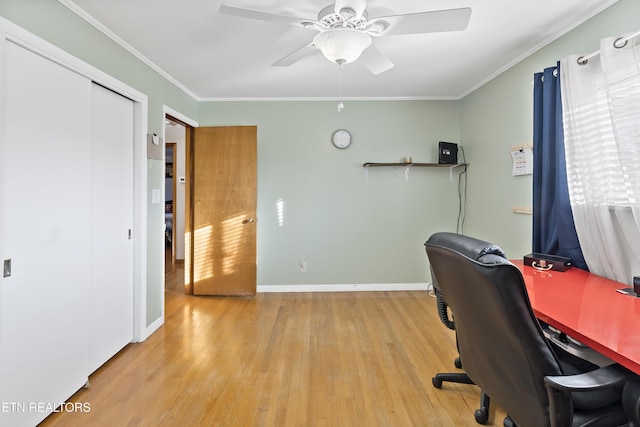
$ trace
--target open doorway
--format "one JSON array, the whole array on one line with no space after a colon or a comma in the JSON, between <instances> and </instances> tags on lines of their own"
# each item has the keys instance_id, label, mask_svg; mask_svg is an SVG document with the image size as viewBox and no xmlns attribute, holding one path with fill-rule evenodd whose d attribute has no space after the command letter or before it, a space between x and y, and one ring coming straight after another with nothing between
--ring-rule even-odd
<instances>
[{"instance_id":1,"label":"open doorway","mask_svg":"<svg viewBox=\"0 0 640 427\"><path fill-rule=\"evenodd\" d=\"M185 224L185 178L186 174L185 149L188 125L166 114L165 121L165 220L165 290L184 294Z\"/></svg>"},{"instance_id":2,"label":"open doorway","mask_svg":"<svg viewBox=\"0 0 640 427\"><path fill-rule=\"evenodd\" d=\"M174 225L176 209L173 208L176 194L176 170L177 166L175 162L176 142L167 142L165 146L165 196L164 207L165 215L165 246L169 263L176 263L176 249L174 246L176 242Z\"/></svg>"}]
</instances>

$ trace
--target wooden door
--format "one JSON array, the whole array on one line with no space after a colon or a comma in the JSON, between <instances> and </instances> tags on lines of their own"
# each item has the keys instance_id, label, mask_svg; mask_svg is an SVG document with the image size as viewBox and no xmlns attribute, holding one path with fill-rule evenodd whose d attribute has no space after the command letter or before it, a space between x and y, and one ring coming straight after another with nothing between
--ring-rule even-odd
<instances>
[{"instance_id":1,"label":"wooden door","mask_svg":"<svg viewBox=\"0 0 640 427\"><path fill-rule=\"evenodd\" d=\"M257 128L253 126L237 126L233 127L218 127L196 128L190 149L190 196L188 201L190 209L190 219L187 230L187 277L195 295L254 295L256 291L256 214L257 188Z\"/></svg>"}]
</instances>

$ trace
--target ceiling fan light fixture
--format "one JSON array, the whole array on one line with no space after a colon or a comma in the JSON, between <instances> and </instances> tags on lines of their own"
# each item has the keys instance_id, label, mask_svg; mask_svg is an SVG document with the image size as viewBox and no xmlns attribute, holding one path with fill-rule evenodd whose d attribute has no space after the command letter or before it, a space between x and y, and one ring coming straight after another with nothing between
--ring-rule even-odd
<instances>
[{"instance_id":1,"label":"ceiling fan light fixture","mask_svg":"<svg viewBox=\"0 0 640 427\"><path fill-rule=\"evenodd\" d=\"M342 27L337 27L321 32L314 37L313 45L319 49L328 60L335 63L347 63L355 61L362 53L365 49L371 45L372 41L371 37L366 33L348 28Z\"/></svg>"}]
</instances>

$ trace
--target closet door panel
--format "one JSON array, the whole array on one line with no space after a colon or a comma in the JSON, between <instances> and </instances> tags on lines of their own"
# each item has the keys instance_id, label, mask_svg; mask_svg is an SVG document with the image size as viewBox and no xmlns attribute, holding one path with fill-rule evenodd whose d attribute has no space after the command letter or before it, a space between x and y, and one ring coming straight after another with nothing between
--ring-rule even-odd
<instances>
[{"instance_id":1,"label":"closet door panel","mask_svg":"<svg viewBox=\"0 0 640 427\"><path fill-rule=\"evenodd\" d=\"M93 372L133 339L133 241L130 237L133 221L133 144L134 130L132 101L94 83L92 90L92 248L92 276L90 294L90 333L89 368Z\"/></svg>"},{"instance_id":2,"label":"closet door panel","mask_svg":"<svg viewBox=\"0 0 640 427\"><path fill-rule=\"evenodd\" d=\"M0 425L20 426L37 424L53 410L55 403L62 402L85 384L88 374L88 279L90 275L90 136L91 81L18 45L3 40L5 44L0 61L4 71L0 83L3 106L0 122L0 228L2 260L11 259L11 276L0 278L0 402L16 402L12 410L0 413Z\"/></svg>"}]
</instances>

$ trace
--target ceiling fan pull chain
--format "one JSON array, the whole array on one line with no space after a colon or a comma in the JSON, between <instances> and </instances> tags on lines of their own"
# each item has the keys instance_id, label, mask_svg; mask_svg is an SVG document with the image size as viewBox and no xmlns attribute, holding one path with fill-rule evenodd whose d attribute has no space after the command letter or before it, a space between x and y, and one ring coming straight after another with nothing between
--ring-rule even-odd
<instances>
[{"instance_id":1,"label":"ceiling fan pull chain","mask_svg":"<svg viewBox=\"0 0 640 427\"><path fill-rule=\"evenodd\" d=\"M337 111L340 112L344 109L344 105L342 101L343 95L343 69L344 61L337 61L337 62L339 66L339 102L337 107Z\"/></svg>"}]
</instances>

